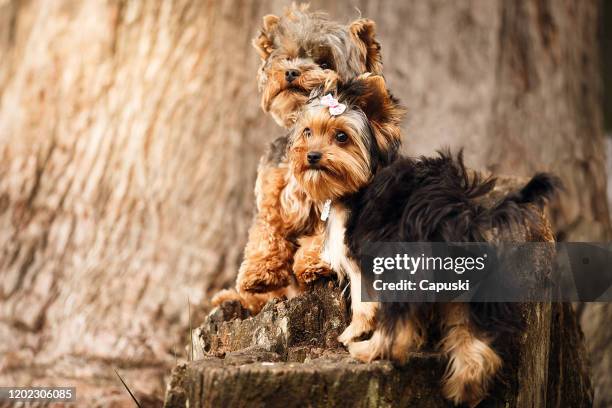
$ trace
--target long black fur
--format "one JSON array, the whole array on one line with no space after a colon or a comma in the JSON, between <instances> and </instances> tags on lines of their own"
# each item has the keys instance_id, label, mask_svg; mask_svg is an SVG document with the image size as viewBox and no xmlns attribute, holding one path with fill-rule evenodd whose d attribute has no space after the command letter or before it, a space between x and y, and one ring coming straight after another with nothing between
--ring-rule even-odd
<instances>
[{"instance_id":1,"label":"long black fur","mask_svg":"<svg viewBox=\"0 0 612 408\"><path fill-rule=\"evenodd\" d=\"M560 186L558 179L548 174L538 173L521 190L507 196L492 207L483 207L476 200L492 191L496 182L494 178L483 179L475 174L470 175L465 167L461 151L455 159L447 150L432 158L424 157L417 159L402 157L377 173L370 184L361 191L345 200L351 212L347 224L347 244L355 259L359 259L364 243L372 242L484 242L486 233L492 228L511 228L516 225L523 225L536 217L533 210L542 206L553 196ZM472 303L470 307L472 320L481 331L492 337L496 334L520 329L522 325L520 305L516 303ZM434 309L433 304L405 303L381 303L379 321L383 330L392 332L399 318L422 318ZM372 274L364 273L364 279L372 279Z\"/></svg>"}]
</instances>

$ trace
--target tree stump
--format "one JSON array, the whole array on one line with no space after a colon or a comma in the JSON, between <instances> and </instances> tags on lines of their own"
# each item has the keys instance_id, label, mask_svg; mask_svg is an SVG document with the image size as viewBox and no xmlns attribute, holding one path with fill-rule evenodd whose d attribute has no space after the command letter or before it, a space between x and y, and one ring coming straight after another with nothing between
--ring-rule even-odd
<instances>
[{"instance_id":1,"label":"tree stump","mask_svg":"<svg viewBox=\"0 0 612 408\"><path fill-rule=\"evenodd\" d=\"M354 361L335 339L348 323L345 299L333 281L318 282L311 291L291 300L271 302L256 316L248 317L238 303L225 305L212 311L201 326L194 330L194 361L176 366L172 373L165 400L165 408L200 407L250 407L345 406L368 407L391 406L440 407L453 406L440 394L440 383L446 364L445 356L433 351L415 352L405 366L397 367L387 360L367 364ZM489 397L479 406L494 407L584 407L592 404L592 391L586 368L586 357L581 333L570 305L535 303L525 306L526 332L504 342L504 368Z\"/></svg>"}]
</instances>

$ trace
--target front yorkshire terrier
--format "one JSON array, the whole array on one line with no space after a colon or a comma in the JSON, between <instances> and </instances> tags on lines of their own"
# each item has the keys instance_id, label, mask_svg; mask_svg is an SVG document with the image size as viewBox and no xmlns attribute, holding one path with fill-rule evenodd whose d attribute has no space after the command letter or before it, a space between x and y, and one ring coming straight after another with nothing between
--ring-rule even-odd
<instances>
[{"instance_id":1,"label":"front yorkshire terrier","mask_svg":"<svg viewBox=\"0 0 612 408\"><path fill-rule=\"evenodd\" d=\"M307 6L291 6L282 17L270 15L264 17L262 28L253 43L262 60L258 80L263 111L270 113L279 125L289 128L294 122L298 111L308 99L312 90L323 85L331 86L336 80L347 80L366 72L380 73L382 69L379 44L375 39L375 24L368 19L359 19L346 26L329 20L324 13L310 12ZM213 304L219 304L226 300L238 300L253 313L257 313L268 299L295 293L294 277L302 285L330 272L329 266L319 258L321 242L318 227L318 210L311 200L301 189L288 171L286 153L287 137L281 137L272 143L268 153L260 162L255 190L257 214L250 230L243 263L240 267L236 286L239 294L233 291L222 291L213 298Z\"/></svg>"},{"instance_id":2,"label":"front yorkshire terrier","mask_svg":"<svg viewBox=\"0 0 612 408\"><path fill-rule=\"evenodd\" d=\"M327 224L322 238L321 257L342 280L347 276L350 282L358 281L360 272L355 258L351 256L345 240L346 226L351 213L346 200L369 184L374 174L395 160L400 146L401 131L400 124L404 110L387 90L383 77L366 75L339 85L334 95L320 93L312 98L300 114L290 137L289 162L291 171L300 187L320 208L321 218ZM346 345L356 338L373 330L377 303L361 303L360 284L351 284L352 322L338 339Z\"/></svg>"},{"instance_id":3,"label":"front yorkshire terrier","mask_svg":"<svg viewBox=\"0 0 612 408\"><path fill-rule=\"evenodd\" d=\"M313 96L298 118L292 134L289 154L291 170L300 187L319 205L326 224L322 257L341 278L347 276L350 282L352 322L338 339L349 348L352 356L365 362L385 357L401 363L406 361L409 352L419 349L426 343L428 331L435 324L442 337L439 346L449 359L443 383L443 396L457 404L477 405L487 394L492 381L502 366L502 360L492 344L496 334L521 327L518 307L508 304L446 303L434 304L361 302L361 273L358 262L361 247L367 242L406 242L441 241L453 242L504 241L553 241L549 227L540 209L555 190L556 178L539 173L523 188L488 208L478 204L479 199L491 191L495 183L493 179L483 180L467 171L460 155L456 159L448 154L417 160L395 157L400 140L399 126L402 110L386 90L384 80L378 76L365 76L339 86L334 94L324 92ZM369 340L358 341L360 337L373 332Z\"/></svg>"}]
</instances>

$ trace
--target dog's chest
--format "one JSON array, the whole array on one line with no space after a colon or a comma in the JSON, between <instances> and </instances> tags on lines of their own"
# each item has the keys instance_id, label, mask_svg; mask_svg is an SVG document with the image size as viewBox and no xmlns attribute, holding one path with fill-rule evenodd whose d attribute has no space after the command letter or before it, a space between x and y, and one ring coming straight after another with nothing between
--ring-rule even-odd
<instances>
[{"instance_id":1,"label":"dog's chest","mask_svg":"<svg viewBox=\"0 0 612 408\"><path fill-rule=\"evenodd\" d=\"M330 264L333 271L342 279L345 277L351 264L345 242L346 227L346 223L348 215L348 211L343 207L336 205L332 205L327 222L325 234L325 241L322 254L322 259Z\"/></svg>"}]
</instances>

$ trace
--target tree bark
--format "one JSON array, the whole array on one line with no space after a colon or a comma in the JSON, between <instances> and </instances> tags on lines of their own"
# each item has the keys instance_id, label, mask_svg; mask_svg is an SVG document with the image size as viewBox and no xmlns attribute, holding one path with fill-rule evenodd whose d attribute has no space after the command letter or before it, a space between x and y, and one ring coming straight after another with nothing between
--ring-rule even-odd
<instances>
[{"instance_id":1,"label":"tree bark","mask_svg":"<svg viewBox=\"0 0 612 408\"><path fill-rule=\"evenodd\" d=\"M585 334L587 348L591 363L591 370L593 385L595 396L594 403L594 407L612 407L612 329L610 326L610 316L612 316L612 304L606 303L592 303L585 306L582 312L580 322Z\"/></svg>"},{"instance_id":2,"label":"tree bark","mask_svg":"<svg viewBox=\"0 0 612 408\"><path fill-rule=\"evenodd\" d=\"M110 366L122 368L127 381L138 391L163 393L163 377L183 348L188 324L188 300L194 305L205 303L207 291L233 281L240 258L252 210L255 166L268 141L279 133L274 123L261 112L254 76L259 62L249 41L270 5L236 1L190 1L152 2L132 1L34 2L9 1L0 13L10 24L3 26L0 125L0 274L0 346L2 383L24 385L40 377L69 380L89 378L125 395Z\"/></svg>"},{"instance_id":3,"label":"tree bark","mask_svg":"<svg viewBox=\"0 0 612 408\"><path fill-rule=\"evenodd\" d=\"M184 346L189 319L188 304L205 305L211 292L234 281L254 203L252 192L257 162L267 143L283 132L260 110L255 78L259 60L249 44L264 14L281 12L284 1L207 1L177 0L166 2L126 0L45 1L9 0L0 4L0 355L0 382L23 385L35 381L78 382L90 397L127 398L110 367L118 367L129 384L142 394L162 396L164 375ZM405 152L426 155L445 145L464 148L471 167L525 176L536 170L551 170L563 177L567 190L553 216L567 239L605 239L610 229L605 193L596 36L597 0L550 2L546 0L428 2L316 1L311 8L328 10L334 18L347 21L361 14L377 22L388 86L408 107L409 115L404 127Z\"/></svg>"}]
</instances>

